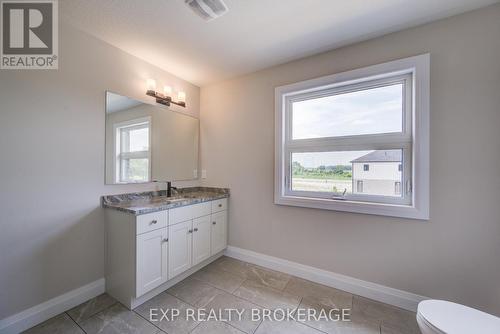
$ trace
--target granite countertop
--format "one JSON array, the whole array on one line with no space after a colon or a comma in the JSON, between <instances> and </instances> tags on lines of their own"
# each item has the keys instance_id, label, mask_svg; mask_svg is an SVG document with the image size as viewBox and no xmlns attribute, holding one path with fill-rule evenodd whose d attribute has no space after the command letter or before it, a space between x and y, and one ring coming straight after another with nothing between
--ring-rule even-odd
<instances>
[{"instance_id":1,"label":"granite countertop","mask_svg":"<svg viewBox=\"0 0 500 334\"><path fill-rule=\"evenodd\" d=\"M165 190L157 191L112 195L102 196L101 201L103 207L137 215L166 210L178 207L229 197L229 189L225 188L199 187L190 187L186 188L181 188L174 192L173 196L167 198Z\"/></svg>"}]
</instances>

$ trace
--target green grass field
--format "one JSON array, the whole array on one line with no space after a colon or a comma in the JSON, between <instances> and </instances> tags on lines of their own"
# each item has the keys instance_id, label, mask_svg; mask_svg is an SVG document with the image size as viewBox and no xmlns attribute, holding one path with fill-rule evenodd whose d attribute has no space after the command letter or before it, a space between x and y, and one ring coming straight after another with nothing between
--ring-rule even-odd
<instances>
[{"instance_id":1,"label":"green grass field","mask_svg":"<svg viewBox=\"0 0 500 334\"><path fill-rule=\"evenodd\" d=\"M295 161L292 164L292 177L295 178L307 179L328 180L351 180L352 176L351 165L321 166L314 168L306 168L302 166L299 162Z\"/></svg>"},{"instance_id":2,"label":"green grass field","mask_svg":"<svg viewBox=\"0 0 500 334\"><path fill-rule=\"evenodd\" d=\"M353 175L349 172L345 172L341 174L339 173L330 172L320 173L312 173L304 172L300 173L294 172L292 177L307 179L318 179L325 180L323 179L336 180L351 180Z\"/></svg>"}]
</instances>

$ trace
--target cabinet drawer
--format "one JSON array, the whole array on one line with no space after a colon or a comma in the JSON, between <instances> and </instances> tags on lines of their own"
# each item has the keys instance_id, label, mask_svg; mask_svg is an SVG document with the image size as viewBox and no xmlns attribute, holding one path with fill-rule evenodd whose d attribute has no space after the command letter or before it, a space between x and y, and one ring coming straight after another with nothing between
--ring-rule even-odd
<instances>
[{"instance_id":1,"label":"cabinet drawer","mask_svg":"<svg viewBox=\"0 0 500 334\"><path fill-rule=\"evenodd\" d=\"M147 232L166 227L168 218L167 211L158 211L160 212L155 212L147 214L136 216L136 231L137 235Z\"/></svg>"},{"instance_id":2,"label":"cabinet drawer","mask_svg":"<svg viewBox=\"0 0 500 334\"><path fill-rule=\"evenodd\" d=\"M196 218L203 216L210 215L211 211L211 202L202 203L171 209L169 211L169 225L175 224Z\"/></svg>"},{"instance_id":3,"label":"cabinet drawer","mask_svg":"<svg viewBox=\"0 0 500 334\"><path fill-rule=\"evenodd\" d=\"M215 200L210 203L212 203L212 207L211 209L213 213L216 212L227 210L227 200L226 198L222 198L224 199Z\"/></svg>"}]
</instances>

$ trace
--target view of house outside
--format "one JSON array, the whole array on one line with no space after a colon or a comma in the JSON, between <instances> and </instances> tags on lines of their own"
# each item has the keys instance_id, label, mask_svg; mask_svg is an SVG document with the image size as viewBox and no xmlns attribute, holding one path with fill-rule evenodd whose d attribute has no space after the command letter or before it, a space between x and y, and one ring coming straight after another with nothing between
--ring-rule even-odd
<instances>
[{"instance_id":1,"label":"view of house outside","mask_svg":"<svg viewBox=\"0 0 500 334\"><path fill-rule=\"evenodd\" d=\"M380 150L376 151L357 151L292 153L292 191L328 192L339 194L343 193L350 194L363 194L393 196L401 196L401 186L402 174L401 170L402 156L401 150Z\"/></svg>"}]
</instances>

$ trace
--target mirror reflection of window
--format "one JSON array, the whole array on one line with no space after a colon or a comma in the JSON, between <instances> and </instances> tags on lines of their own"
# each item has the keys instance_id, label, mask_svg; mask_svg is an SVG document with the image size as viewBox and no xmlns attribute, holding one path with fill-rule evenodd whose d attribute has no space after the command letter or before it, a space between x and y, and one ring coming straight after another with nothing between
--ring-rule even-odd
<instances>
[{"instance_id":1,"label":"mirror reflection of window","mask_svg":"<svg viewBox=\"0 0 500 334\"><path fill-rule=\"evenodd\" d=\"M105 184L149 183L153 180L166 181L173 181L190 180L198 178L198 162L199 122L197 118L180 113L160 105L146 103L124 96L108 92L106 93L105 134Z\"/></svg>"},{"instance_id":2,"label":"mirror reflection of window","mask_svg":"<svg viewBox=\"0 0 500 334\"><path fill-rule=\"evenodd\" d=\"M116 166L115 171L115 179L117 183L123 183L146 182L150 181L151 159L151 152L150 148L151 138L151 119L149 117L145 118L137 119L115 124L115 136L116 140L115 147Z\"/></svg>"}]
</instances>

